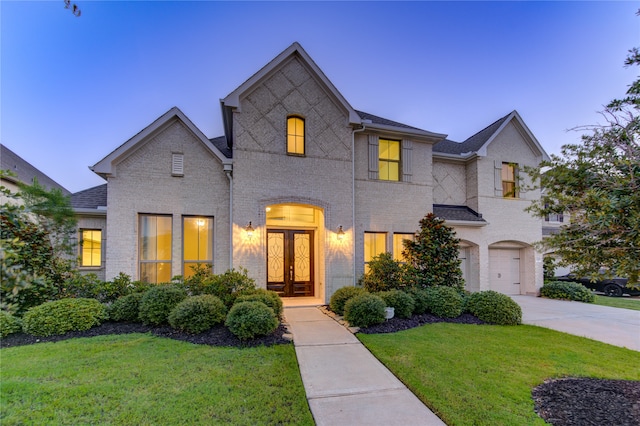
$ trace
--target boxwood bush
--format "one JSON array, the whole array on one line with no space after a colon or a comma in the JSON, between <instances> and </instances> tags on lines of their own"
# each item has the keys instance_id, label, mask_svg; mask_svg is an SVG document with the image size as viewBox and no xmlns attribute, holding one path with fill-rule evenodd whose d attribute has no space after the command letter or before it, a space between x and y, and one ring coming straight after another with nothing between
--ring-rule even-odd
<instances>
[{"instance_id":1,"label":"boxwood bush","mask_svg":"<svg viewBox=\"0 0 640 426\"><path fill-rule=\"evenodd\" d=\"M344 316L351 326L360 327L366 327L372 325L381 323L385 321L385 310L386 304L382 298L373 294L367 293L363 293L352 298L347 301L344 308Z\"/></svg>"},{"instance_id":2,"label":"boxwood bush","mask_svg":"<svg viewBox=\"0 0 640 426\"><path fill-rule=\"evenodd\" d=\"M227 309L223 302L218 297L211 295L199 295L188 297L176 305L176 306L170 313L168 317L169 324L174 328L195 334L201 333L209 329L215 325L221 323L225 320Z\"/></svg>"},{"instance_id":3,"label":"boxwood bush","mask_svg":"<svg viewBox=\"0 0 640 426\"><path fill-rule=\"evenodd\" d=\"M330 302L330 309L335 313L339 315L344 315L344 307L346 302L353 297L367 292L363 287L347 286L337 289L331 297Z\"/></svg>"},{"instance_id":4,"label":"boxwood bush","mask_svg":"<svg viewBox=\"0 0 640 426\"><path fill-rule=\"evenodd\" d=\"M413 298L414 302L414 306L413 315L425 314L428 310L428 295L426 289L421 288L417 287L408 287L402 290L409 294Z\"/></svg>"},{"instance_id":5,"label":"boxwood bush","mask_svg":"<svg viewBox=\"0 0 640 426\"><path fill-rule=\"evenodd\" d=\"M133 293L121 297L108 306L108 311L110 320L118 322L135 322L139 320L139 304L144 293Z\"/></svg>"},{"instance_id":6,"label":"boxwood bush","mask_svg":"<svg viewBox=\"0 0 640 426\"><path fill-rule=\"evenodd\" d=\"M394 308L394 315L400 318L410 318L413 314L415 302L412 296L405 292L398 290L390 290L374 294L383 299L386 305Z\"/></svg>"},{"instance_id":7,"label":"boxwood bush","mask_svg":"<svg viewBox=\"0 0 640 426\"><path fill-rule=\"evenodd\" d=\"M490 290L487 290L471 294L467 300L467 310L472 314L484 321L489 323L501 325L517 325L521 323L522 317L522 311L519 305L507 295Z\"/></svg>"},{"instance_id":8,"label":"boxwood bush","mask_svg":"<svg viewBox=\"0 0 640 426\"><path fill-rule=\"evenodd\" d=\"M139 318L144 324L151 325L158 325L167 323L169 314L180 302L186 298L186 291L174 285L159 285L146 291L140 300L139 307Z\"/></svg>"},{"instance_id":9,"label":"boxwood bush","mask_svg":"<svg viewBox=\"0 0 640 426\"><path fill-rule=\"evenodd\" d=\"M60 334L64 334L70 331L83 331L100 324L104 320L108 318L105 306L95 299L81 298L76 299L63 299L46 303L32 308L27 311L23 318L23 330L27 333L36 336L48 336Z\"/></svg>"},{"instance_id":10,"label":"boxwood bush","mask_svg":"<svg viewBox=\"0 0 640 426\"><path fill-rule=\"evenodd\" d=\"M464 300L458 289L453 287L437 286L436 286L425 289L426 297L427 311L441 318L456 318L462 314L464 306Z\"/></svg>"},{"instance_id":11,"label":"boxwood bush","mask_svg":"<svg viewBox=\"0 0 640 426\"><path fill-rule=\"evenodd\" d=\"M16 333L22 330L22 327L20 319L16 317L5 311L0 311L0 337L4 338L5 337L11 334Z\"/></svg>"},{"instance_id":12,"label":"boxwood bush","mask_svg":"<svg viewBox=\"0 0 640 426\"><path fill-rule=\"evenodd\" d=\"M247 301L243 302L239 302L233 305L228 314L225 324L233 334L241 340L248 340L259 336L263 336L271 334L277 329L279 322L273 309L261 302L257 301Z\"/></svg>"},{"instance_id":13,"label":"boxwood bush","mask_svg":"<svg viewBox=\"0 0 640 426\"><path fill-rule=\"evenodd\" d=\"M593 303L595 300L595 296L591 291L581 284L573 282L552 281L544 284L540 291L540 296L555 299L564 299L589 303Z\"/></svg>"}]
</instances>

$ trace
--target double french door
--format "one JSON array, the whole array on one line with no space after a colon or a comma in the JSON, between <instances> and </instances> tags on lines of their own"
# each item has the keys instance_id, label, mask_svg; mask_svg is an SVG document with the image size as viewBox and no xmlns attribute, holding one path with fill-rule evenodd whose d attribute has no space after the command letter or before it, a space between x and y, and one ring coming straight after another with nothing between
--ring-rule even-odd
<instances>
[{"instance_id":1,"label":"double french door","mask_svg":"<svg viewBox=\"0 0 640 426\"><path fill-rule=\"evenodd\" d=\"M268 229L267 234L267 290L276 291L281 297L291 297L314 296L314 231L309 230Z\"/></svg>"}]
</instances>

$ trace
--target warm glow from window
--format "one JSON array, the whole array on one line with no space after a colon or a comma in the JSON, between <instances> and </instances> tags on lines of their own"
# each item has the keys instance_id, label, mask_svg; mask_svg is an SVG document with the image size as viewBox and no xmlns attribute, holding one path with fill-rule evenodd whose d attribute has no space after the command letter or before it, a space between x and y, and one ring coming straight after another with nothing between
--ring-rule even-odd
<instances>
[{"instance_id":1,"label":"warm glow from window","mask_svg":"<svg viewBox=\"0 0 640 426\"><path fill-rule=\"evenodd\" d=\"M395 261L402 262L407 262L402 253L404 249L404 245L403 241L408 240L413 241L415 237L415 234L403 233L395 233L393 236L393 257Z\"/></svg>"},{"instance_id":2,"label":"warm glow from window","mask_svg":"<svg viewBox=\"0 0 640 426\"><path fill-rule=\"evenodd\" d=\"M163 216L141 215L139 229L140 265L140 280L145 282L154 283L162 283L171 281L172 218L169 216Z\"/></svg>"},{"instance_id":3,"label":"warm glow from window","mask_svg":"<svg viewBox=\"0 0 640 426\"><path fill-rule=\"evenodd\" d=\"M368 264L374 257L386 252L386 233L378 233L366 232L364 235L364 249L365 273L369 272L369 266Z\"/></svg>"},{"instance_id":4,"label":"warm glow from window","mask_svg":"<svg viewBox=\"0 0 640 426\"><path fill-rule=\"evenodd\" d=\"M517 165L512 163L502 163L502 171L501 173L502 179L503 197L508 198L517 198L518 196L517 188L516 184L517 170Z\"/></svg>"},{"instance_id":5,"label":"warm glow from window","mask_svg":"<svg viewBox=\"0 0 640 426\"><path fill-rule=\"evenodd\" d=\"M287 154L303 155L305 154L304 127L304 119L297 117L289 117L287 120Z\"/></svg>"},{"instance_id":6,"label":"warm glow from window","mask_svg":"<svg viewBox=\"0 0 640 426\"><path fill-rule=\"evenodd\" d=\"M193 268L198 265L211 269L213 261L212 238L212 233L213 219L201 217L183 217L183 276L187 278L193 275Z\"/></svg>"},{"instance_id":7,"label":"warm glow from window","mask_svg":"<svg viewBox=\"0 0 640 426\"><path fill-rule=\"evenodd\" d=\"M381 180L400 181L400 141L380 139L379 142L379 179Z\"/></svg>"},{"instance_id":8,"label":"warm glow from window","mask_svg":"<svg viewBox=\"0 0 640 426\"><path fill-rule=\"evenodd\" d=\"M81 243L81 266L86 267L101 267L102 230L82 230Z\"/></svg>"}]
</instances>

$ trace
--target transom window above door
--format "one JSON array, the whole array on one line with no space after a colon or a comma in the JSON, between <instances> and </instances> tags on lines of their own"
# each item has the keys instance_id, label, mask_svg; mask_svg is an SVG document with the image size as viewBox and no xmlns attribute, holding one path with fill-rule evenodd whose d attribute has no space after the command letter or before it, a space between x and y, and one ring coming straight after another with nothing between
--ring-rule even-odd
<instances>
[{"instance_id":1,"label":"transom window above door","mask_svg":"<svg viewBox=\"0 0 640 426\"><path fill-rule=\"evenodd\" d=\"M305 155L305 123L303 118L296 116L291 116L287 118L287 154L303 156Z\"/></svg>"}]
</instances>

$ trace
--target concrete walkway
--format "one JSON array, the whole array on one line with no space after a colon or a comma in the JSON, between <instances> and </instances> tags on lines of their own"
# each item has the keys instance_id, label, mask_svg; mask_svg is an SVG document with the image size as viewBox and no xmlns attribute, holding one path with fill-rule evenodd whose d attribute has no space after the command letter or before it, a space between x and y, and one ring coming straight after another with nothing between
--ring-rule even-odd
<instances>
[{"instance_id":1,"label":"concrete walkway","mask_svg":"<svg viewBox=\"0 0 640 426\"><path fill-rule=\"evenodd\" d=\"M351 332L315 307L286 307L283 312L293 334L294 344L302 378L310 408L317 425L446 425L432 412L365 348Z\"/></svg>"},{"instance_id":2,"label":"concrete walkway","mask_svg":"<svg viewBox=\"0 0 640 426\"><path fill-rule=\"evenodd\" d=\"M563 332L596 340L610 344L640 351L640 311L603 306L580 302L557 300L521 295L519 296L510 296L521 306L523 313L523 323L552 329Z\"/></svg>"}]
</instances>

